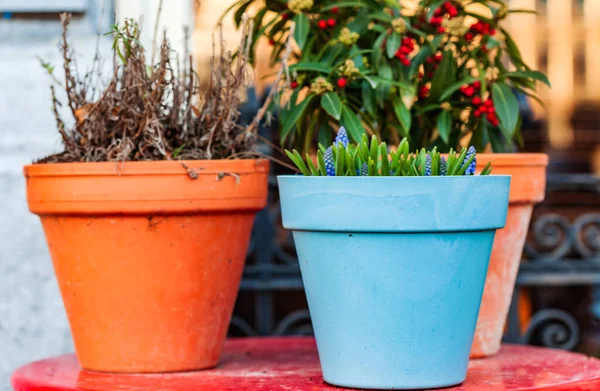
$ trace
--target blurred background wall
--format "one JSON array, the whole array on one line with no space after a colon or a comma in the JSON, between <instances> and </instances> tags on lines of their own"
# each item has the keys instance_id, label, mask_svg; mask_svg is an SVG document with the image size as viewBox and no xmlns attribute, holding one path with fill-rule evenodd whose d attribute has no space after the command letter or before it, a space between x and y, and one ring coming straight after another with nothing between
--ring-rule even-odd
<instances>
[{"instance_id":1,"label":"blurred background wall","mask_svg":"<svg viewBox=\"0 0 600 391\"><path fill-rule=\"evenodd\" d=\"M143 18L144 34L141 41L149 48L160 0L0 0L0 117L0 391L8 390L8 376L14 368L29 361L72 351L68 326L38 218L27 212L22 166L61 148L50 108L49 79L40 65L36 55L55 65L60 79L60 56L56 46L61 32L57 12L74 11L74 20L70 35L77 53L78 66L83 70L91 61L95 51L97 35L108 31L115 11L118 19L125 17ZM548 72L554 88L540 91L547 109L533 102L534 117L525 125L525 150L551 154L550 173L600 173L600 0L510 0L514 8L537 9L538 15L520 14L511 16L509 28L514 34L528 63ZM233 2L225 0L204 0L200 3L190 0L164 0L158 29L165 28L176 47L185 45L184 25L190 26L190 43L200 77L207 77L207 66L210 59L215 24L222 13ZM572 197L560 204L566 214L575 206L584 212L600 207L597 196L583 203ZM262 78L270 72L267 56L259 56L254 78L261 92L266 82ZM237 45L239 37L228 17L224 24L224 36L231 47ZM108 53L110 46L108 38L101 37L99 43L102 53ZM302 304L301 293L285 300ZM260 47L265 54L271 47L263 41ZM241 314L248 310L240 307L235 310Z\"/></svg>"}]
</instances>

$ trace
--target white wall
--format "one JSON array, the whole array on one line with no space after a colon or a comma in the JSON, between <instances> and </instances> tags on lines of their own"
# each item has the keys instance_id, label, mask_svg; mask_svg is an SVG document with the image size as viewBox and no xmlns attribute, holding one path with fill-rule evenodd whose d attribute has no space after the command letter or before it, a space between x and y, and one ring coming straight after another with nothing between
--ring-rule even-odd
<instances>
[{"instance_id":1,"label":"white wall","mask_svg":"<svg viewBox=\"0 0 600 391\"><path fill-rule=\"evenodd\" d=\"M29 213L26 202L24 177L21 168L34 160L62 150L51 109L51 102L49 89L50 81L35 56L39 56L55 65L60 78L60 55L57 48L58 36L51 35L39 40L0 40L0 73L3 77L0 93L0 391L10 391L9 376L17 367L32 361L69 352L73 349L67 320L53 270L42 228L38 217ZM93 57L96 40L95 35L72 34L76 56L80 70L88 67ZM110 43L108 39L101 39L101 53L110 53Z\"/></svg>"},{"instance_id":2,"label":"white wall","mask_svg":"<svg viewBox=\"0 0 600 391\"><path fill-rule=\"evenodd\" d=\"M188 26L190 31L190 37L193 31L195 18L194 11L194 0L163 0L162 9L159 16L159 22L158 35L162 38L162 32L166 30L168 39L171 41L172 48L182 53L184 46L184 26ZM152 42L156 20L158 13L160 0L115 0L115 9L117 21L121 21L126 18L133 18L141 21L142 25L142 32L141 41L148 53L149 58L152 50ZM160 38L157 43L160 44Z\"/></svg>"}]
</instances>

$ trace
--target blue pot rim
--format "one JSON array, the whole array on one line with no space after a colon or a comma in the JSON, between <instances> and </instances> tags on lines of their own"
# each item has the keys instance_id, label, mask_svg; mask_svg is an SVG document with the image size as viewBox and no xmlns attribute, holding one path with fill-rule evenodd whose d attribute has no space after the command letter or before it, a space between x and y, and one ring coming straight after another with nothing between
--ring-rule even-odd
<instances>
[{"instance_id":1,"label":"blue pot rim","mask_svg":"<svg viewBox=\"0 0 600 391\"><path fill-rule=\"evenodd\" d=\"M502 228L505 224L508 207L508 199L511 177L506 175L474 176L392 177L332 177L289 175L278 176L282 211L283 227L294 230L345 232L446 232L492 230Z\"/></svg>"}]
</instances>

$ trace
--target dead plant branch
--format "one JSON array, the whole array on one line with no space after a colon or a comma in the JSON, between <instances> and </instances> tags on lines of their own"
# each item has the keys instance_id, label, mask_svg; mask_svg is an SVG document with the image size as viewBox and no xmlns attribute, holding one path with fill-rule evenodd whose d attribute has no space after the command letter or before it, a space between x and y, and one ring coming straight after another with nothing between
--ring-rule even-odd
<instances>
[{"instance_id":1,"label":"dead plant branch","mask_svg":"<svg viewBox=\"0 0 600 391\"><path fill-rule=\"evenodd\" d=\"M164 34L155 59L147 67L145 51L139 42L140 28L134 20L127 20L121 25L114 26L112 33L114 41L113 67L112 74L106 84L97 86L91 82L101 83L102 75L95 57L92 71L80 76L73 65L73 51L66 36L71 15L63 14L61 18L63 29L60 49L62 54L65 83L61 86L66 93L68 106L75 121L73 129L68 130L58 113L59 102L52 86L53 111L65 151L39 161L47 163L88 161L181 160L224 159L234 156L249 158L256 138L242 137L248 130L238 124L241 96L246 87L249 64L247 53L251 44L251 25L246 18L238 56L234 57L225 47L221 35L218 49L211 63L211 78L209 86L199 97L198 78L192 67L193 61L187 50L181 66L172 59L173 49Z\"/></svg>"}]
</instances>

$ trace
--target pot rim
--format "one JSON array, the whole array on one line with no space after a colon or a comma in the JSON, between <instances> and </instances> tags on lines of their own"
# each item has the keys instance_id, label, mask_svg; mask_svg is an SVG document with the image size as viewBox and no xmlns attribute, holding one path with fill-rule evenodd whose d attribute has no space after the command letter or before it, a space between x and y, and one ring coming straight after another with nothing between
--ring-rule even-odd
<instances>
[{"instance_id":1,"label":"pot rim","mask_svg":"<svg viewBox=\"0 0 600 391\"><path fill-rule=\"evenodd\" d=\"M432 179L448 180L451 178L456 180L460 179L477 180L487 180L485 179L474 179L477 178L511 178L511 175L496 175L492 174L490 175L477 175L445 176L375 176L320 176L288 175L278 175L277 178L310 178L318 180L337 180L355 178L353 179L368 180L396 180L402 178L405 180L434 180Z\"/></svg>"},{"instance_id":2,"label":"pot rim","mask_svg":"<svg viewBox=\"0 0 600 391\"><path fill-rule=\"evenodd\" d=\"M477 156L478 162L485 162L492 161L492 171L494 167L521 166L526 166L530 167L532 166L547 167L549 163L549 156L544 153L478 153Z\"/></svg>"},{"instance_id":3,"label":"pot rim","mask_svg":"<svg viewBox=\"0 0 600 391\"><path fill-rule=\"evenodd\" d=\"M254 212L261 209L266 205L268 185L269 163L268 159L237 160L125 162L121 167L115 162L42 164L23 167L27 185L27 198L30 211L37 214L74 215L158 214L202 213L232 211Z\"/></svg>"},{"instance_id":4,"label":"pot rim","mask_svg":"<svg viewBox=\"0 0 600 391\"><path fill-rule=\"evenodd\" d=\"M269 172L269 159L259 158L261 159L229 159L207 160L172 160L150 161L104 162L45 163L27 165L23 167L25 177L66 176L103 176L154 175L188 175L187 167L191 169L200 169L199 174L212 174L234 169L238 173L261 172Z\"/></svg>"},{"instance_id":5,"label":"pot rim","mask_svg":"<svg viewBox=\"0 0 600 391\"><path fill-rule=\"evenodd\" d=\"M510 175L440 177L327 177L278 175L283 227L294 230L337 232L405 232L456 232L494 230L505 226L509 199Z\"/></svg>"}]
</instances>

